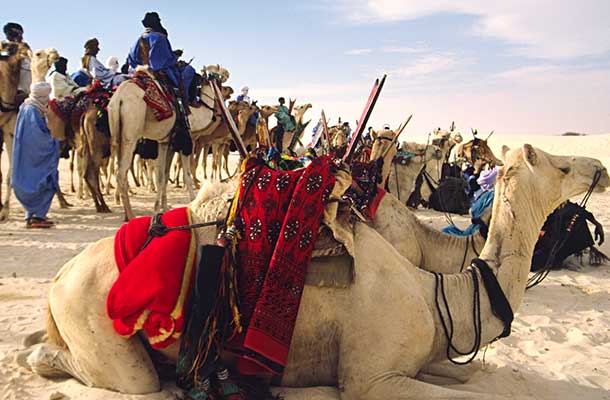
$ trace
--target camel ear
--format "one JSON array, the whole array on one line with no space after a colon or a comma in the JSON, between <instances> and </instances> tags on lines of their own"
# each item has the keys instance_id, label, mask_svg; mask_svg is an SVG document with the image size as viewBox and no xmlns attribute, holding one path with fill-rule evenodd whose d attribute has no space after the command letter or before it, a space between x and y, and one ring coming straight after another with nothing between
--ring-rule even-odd
<instances>
[{"instance_id":1,"label":"camel ear","mask_svg":"<svg viewBox=\"0 0 610 400\"><path fill-rule=\"evenodd\" d=\"M538 157L535 149L529 144L524 144L523 147L523 152L524 158L528 164L532 166L536 166L538 162Z\"/></svg>"}]
</instances>

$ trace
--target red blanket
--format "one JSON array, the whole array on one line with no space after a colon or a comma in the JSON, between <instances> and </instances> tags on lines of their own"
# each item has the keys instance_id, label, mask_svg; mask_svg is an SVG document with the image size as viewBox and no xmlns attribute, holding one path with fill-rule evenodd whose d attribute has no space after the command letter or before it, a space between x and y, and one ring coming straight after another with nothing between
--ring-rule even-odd
<instances>
[{"instance_id":1,"label":"red blanket","mask_svg":"<svg viewBox=\"0 0 610 400\"><path fill-rule=\"evenodd\" d=\"M232 350L239 355L238 369L241 374L253 374L264 372L281 373L286 363L312 250L327 199L334 185L335 179L331 172L331 160L327 157L318 157L307 168L290 171L276 171L258 163L254 158L249 161L241 183L235 224L240 233L237 259L239 267L238 278L239 284L240 310L245 331L232 345Z\"/></svg>"},{"instance_id":2,"label":"red blanket","mask_svg":"<svg viewBox=\"0 0 610 400\"><path fill-rule=\"evenodd\" d=\"M147 238L151 217L141 217L132 220L120 228L115 237L115 258L120 275L110 290L107 299L107 314L113 321L114 328L120 335L130 337L143 328L153 348L164 348L179 338L184 326L184 315L190 291L190 287L195 269L196 253L196 239L191 230L170 232L161 237L155 238L138 254ZM191 224L190 211L186 208L178 208L162 214L162 222L168 227L172 227Z\"/></svg>"},{"instance_id":3,"label":"red blanket","mask_svg":"<svg viewBox=\"0 0 610 400\"><path fill-rule=\"evenodd\" d=\"M169 118L173 115L173 108L171 100L171 96L168 95L161 90L156 82L145 72L137 72L131 80L136 84L145 92L144 96L144 100L147 104L151 108L158 122Z\"/></svg>"}]
</instances>

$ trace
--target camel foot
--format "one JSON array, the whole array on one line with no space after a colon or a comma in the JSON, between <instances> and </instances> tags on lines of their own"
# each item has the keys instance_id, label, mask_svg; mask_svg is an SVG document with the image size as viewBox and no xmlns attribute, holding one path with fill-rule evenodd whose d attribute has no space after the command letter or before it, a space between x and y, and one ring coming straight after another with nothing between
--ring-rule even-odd
<instances>
[{"instance_id":1,"label":"camel foot","mask_svg":"<svg viewBox=\"0 0 610 400\"><path fill-rule=\"evenodd\" d=\"M110 213L112 212L110 208L106 205L96 208L98 209L95 210L99 213Z\"/></svg>"},{"instance_id":2,"label":"camel foot","mask_svg":"<svg viewBox=\"0 0 610 400\"><path fill-rule=\"evenodd\" d=\"M8 221L9 213L9 209L7 208L3 208L0 212L0 222L4 222Z\"/></svg>"},{"instance_id":3,"label":"camel foot","mask_svg":"<svg viewBox=\"0 0 610 400\"><path fill-rule=\"evenodd\" d=\"M22 343L24 347L30 347L36 344L43 343L46 339L46 330L42 329L32 333L28 335L24 338Z\"/></svg>"},{"instance_id":4,"label":"camel foot","mask_svg":"<svg viewBox=\"0 0 610 400\"><path fill-rule=\"evenodd\" d=\"M62 209L66 209L74 206L70 203L66 201L62 201L64 202L60 202L60 208Z\"/></svg>"},{"instance_id":5,"label":"camel foot","mask_svg":"<svg viewBox=\"0 0 610 400\"><path fill-rule=\"evenodd\" d=\"M62 350L57 347L43 344L36 348L27 356L26 361L30 369L37 374L47 378L69 378L71 375L65 371L66 366L62 356Z\"/></svg>"}]
</instances>

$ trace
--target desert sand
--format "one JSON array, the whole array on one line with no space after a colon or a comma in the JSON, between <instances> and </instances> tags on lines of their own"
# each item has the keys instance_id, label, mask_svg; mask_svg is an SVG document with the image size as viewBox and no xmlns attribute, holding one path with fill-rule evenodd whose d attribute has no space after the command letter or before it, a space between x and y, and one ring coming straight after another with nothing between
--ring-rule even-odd
<instances>
[{"instance_id":1,"label":"desert sand","mask_svg":"<svg viewBox=\"0 0 610 400\"><path fill-rule=\"evenodd\" d=\"M560 399L610 399L610 269L606 266L594 267L587 265L585 256L582 265L574 259L570 268L552 272L545 282L527 292L515 319L511 336L488 346L471 367L476 371L469 382L452 388L509 396L513 398ZM54 275L64 263L94 241L113 234L123 221L122 210L112 199L106 199L114 212L110 214L96 214L91 200L78 200L74 194L67 192L67 199L75 206L62 211L55 201L48 217L58 222L57 228L49 230L25 230L24 213L13 196L11 219L0 227L0 398L20 400L43 399L175 399L173 383L167 382L162 393L146 396L129 396L85 387L73 379L52 381L38 377L17 363L19 352L25 348L24 341L29 335L43 328L47 292ZM533 135L529 136L502 135L497 132L490 140L491 148L499 155L502 143L514 148L526 142L551 153L581 155L599 158L606 166L610 166L610 135L569 137ZM607 241L600 249L610 255L610 192L592 195L588 208L607 229ZM154 196L140 187L132 198L135 214L143 215L152 213ZM444 216L438 212L417 210L417 215L439 229L445 225ZM184 205L188 200L184 190L175 188L170 184L169 201L172 206ZM60 165L61 185L65 193L69 190L68 162L62 161ZM457 224L464 227L469 223L466 217L453 217ZM6 167L6 155L1 162Z\"/></svg>"}]
</instances>

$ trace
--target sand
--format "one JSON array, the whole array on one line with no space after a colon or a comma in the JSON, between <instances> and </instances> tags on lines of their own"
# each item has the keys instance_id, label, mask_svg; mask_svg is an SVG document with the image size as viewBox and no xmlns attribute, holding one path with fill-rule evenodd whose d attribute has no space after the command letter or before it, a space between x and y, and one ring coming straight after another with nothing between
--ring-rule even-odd
<instances>
[{"instance_id":1,"label":"sand","mask_svg":"<svg viewBox=\"0 0 610 400\"><path fill-rule=\"evenodd\" d=\"M489 346L473 367L476 371L469 383L452 386L459 389L510 396L517 398L528 396L541 399L610 399L610 270L608 266L594 267L574 262L572 268L552 272L547 281L527 292L514 322L512 335ZM49 216L59 223L56 229L41 231L31 231L24 228L23 211L14 199L10 221L0 225L0 399L174 399L171 382L166 384L164 393L146 396L129 396L84 387L73 379L52 381L36 376L16 363L15 358L24 347L23 340L30 334L43 328L47 292L53 276L64 263L94 241L113 234L122 222L121 209L108 198L113 214L96 214L90 200L78 200L74 194L68 193L66 198L75 206L63 211L54 203ZM501 144L516 147L526 142L555 154L575 154L599 158L606 166L610 165L610 135L575 137L545 136L517 136L496 134L489 140L493 150L499 155ZM588 206L602 224L610 228L610 192L593 195ZM151 213L155 196L137 188L137 195L132 197L135 212L139 215ZM443 214L426 210L417 212L421 218L438 228L445 226ZM183 190L170 185L169 200L172 206L186 204L187 197ZM61 185L65 192L69 189L68 163L63 160L60 167ZM467 218L455 217L456 223L464 227L468 224ZM610 229L608 241L600 249L610 255ZM3 167L7 161L3 155Z\"/></svg>"}]
</instances>

